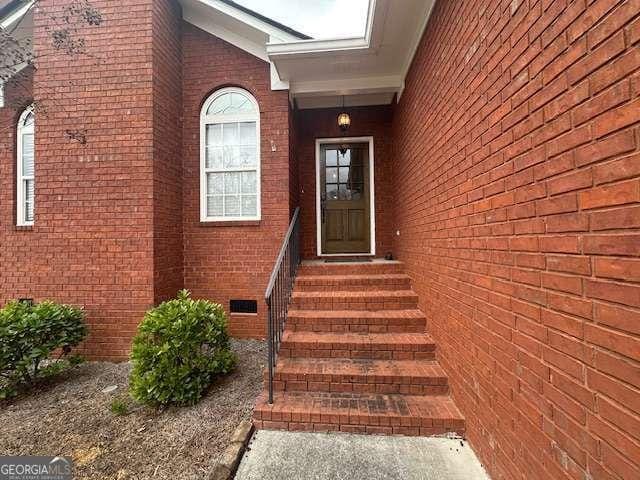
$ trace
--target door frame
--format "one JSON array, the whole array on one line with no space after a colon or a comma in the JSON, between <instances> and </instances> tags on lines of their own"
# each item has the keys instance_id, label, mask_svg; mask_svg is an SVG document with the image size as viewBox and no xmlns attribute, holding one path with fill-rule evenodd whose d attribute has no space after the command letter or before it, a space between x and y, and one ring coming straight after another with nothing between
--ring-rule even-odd
<instances>
[{"instance_id":1,"label":"door frame","mask_svg":"<svg viewBox=\"0 0 640 480\"><path fill-rule=\"evenodd\" d=\"M316 233L317 257L364 256L372 256L376 255L375 218L374 159L374 136L363 136L361 137L320 138L315 140L316 158L315 164L316 178L316 190L315 194L316 206ZM370 247L369 252L357 253L322 254L322 237L321 224L320 160L321 145L330 144L339 144L341 143L368 143L369 147L369 187L370 231Z\"/></svg>"}]
</instances>

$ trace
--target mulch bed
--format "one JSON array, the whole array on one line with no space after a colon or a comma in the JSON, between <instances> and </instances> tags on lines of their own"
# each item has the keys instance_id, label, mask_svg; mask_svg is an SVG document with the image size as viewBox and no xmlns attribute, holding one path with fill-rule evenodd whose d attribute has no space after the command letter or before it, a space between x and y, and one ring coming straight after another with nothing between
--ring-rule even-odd
<instances>
[{"instance_id":1,"label":"mulch bed","mask_svg":"<svg viewBox=\"0 0 640 480\"><path fill-rule=\"evenodd\" d=\"M177 408L172 407L162 411L138 406L127 397L128 375L131 367L129 363L116 364L103 362L89 362L80 366L64 378L43 386L8 403L0 404L0 455L56 455L69 456L74 459L74 478L102 480L115 479L204 479L224 450L235 428L242 419L250 419L255 399L262 388L262 378L266 355L266 344L262 342L233 340L233 348L238 356L238 365L234 373L216 382L203 400L194 407ZM110 411L110 404L115 398L126 399L131 413L118 417ZM102 393L103 389L113 385L119 386L113 393Z\"/></svg>"}]
</instances>

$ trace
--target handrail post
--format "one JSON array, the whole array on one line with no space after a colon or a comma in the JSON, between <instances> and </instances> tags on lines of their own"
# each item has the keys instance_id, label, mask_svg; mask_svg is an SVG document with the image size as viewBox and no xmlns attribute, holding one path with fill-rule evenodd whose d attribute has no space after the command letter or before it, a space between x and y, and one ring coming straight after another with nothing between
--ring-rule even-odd
<instances>
[{"instance_id":1,"label":"handrail post","mask_svg":"<svg viewBox=\"0 0 640 480\"><path fill-rule=\"evenodd\" d=\"M268 403L273 405L273 360L274 356L273 339L272 309L271 306L271 297L267 298L268 314L268 373L269 377L268 394Z\"/></svg>"}]
</instances>

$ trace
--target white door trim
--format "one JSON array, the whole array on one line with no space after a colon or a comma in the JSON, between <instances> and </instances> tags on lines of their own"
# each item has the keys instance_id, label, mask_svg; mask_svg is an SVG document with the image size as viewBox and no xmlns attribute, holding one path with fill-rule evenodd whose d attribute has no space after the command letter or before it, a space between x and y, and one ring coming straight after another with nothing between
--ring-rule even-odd
<instances>
[{"instance_id":1,"label":"white door trim","mask_svg":"<svg viewBox=\"0 0 640 480\"><path fill-rule=\"evenodd\" d=\"M316 178L316 233L317 255L322 257L343 256L375 255L375 215L374 162L374 145L373 136L364 136L362 137L320 138L316 139L316 160L315 164ZM360 253L330 254L323 254L321 240L321 204L320 199L321 195L320 188L320 150L322 144L357 143L368 143L369 147L369 189L370 227L370 248L369 252Z\"/></svg>"}]
</instances>

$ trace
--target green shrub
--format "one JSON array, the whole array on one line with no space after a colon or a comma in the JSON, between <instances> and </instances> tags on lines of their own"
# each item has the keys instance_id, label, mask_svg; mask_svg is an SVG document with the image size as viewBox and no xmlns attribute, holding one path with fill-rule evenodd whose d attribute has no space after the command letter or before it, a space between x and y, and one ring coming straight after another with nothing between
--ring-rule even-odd
<instances>
[{"instance_id":1,"label":"green shrub","mask_svg":"<svg viewBox=\"0 0 640 480\"><path fill-rule=\"evenodd\" d=\"M191 299L188 291L182 289L176 299L165 302L147 313L133 341L132 354L133 368L130 379L131 394L137 401L154 406L171 404L180 405L194 405L202 396L217 375L229 373L235 365L235 357L231 351L226 326L226 317L222 306L207 301Z\"/></svg>"},{"instance_id":2,"label":"green shrub","mask_svg":"<svg viewBox=\"0 0 640 480\"><path fill-rule=\"evenodd\" d=\"M112 413L118 416L123 416L128 414L129 413L128 408L126 401L117 398L112 401L110 405L110 409Z\"/></svg>"},{"instance_id":3,"label":"green shrub","mask_svg":"<svg viewBox=\"0 0 640 480\"><path fill-rule=\"evenodd\" d=\"M13 301L0 310L0 399L14 396L20 388L32 386L39 380L61 372L81 361L76 357L67 357L72 347L77 345L85 338L87 331L84 321L84 311L80 308L47 301L37 304ZM56 361L50 358L51 354L58 348L60 352Z\"/></svg>"}]
</instances>

